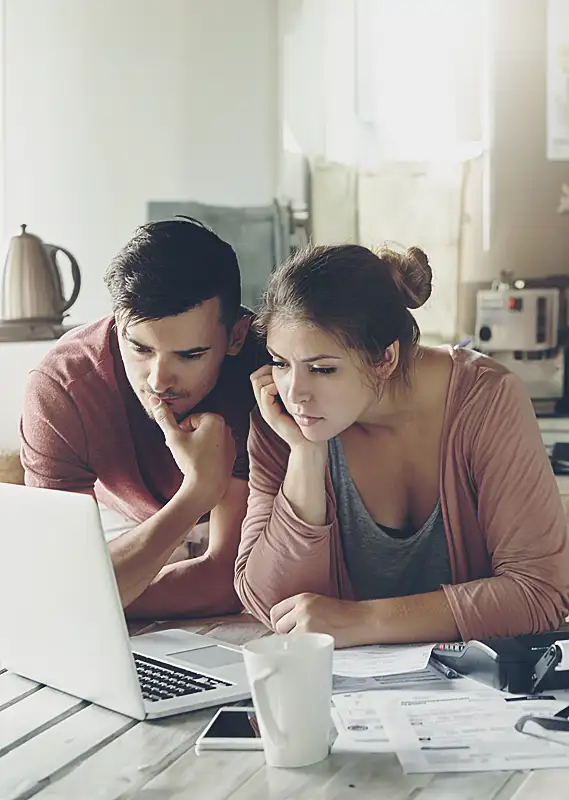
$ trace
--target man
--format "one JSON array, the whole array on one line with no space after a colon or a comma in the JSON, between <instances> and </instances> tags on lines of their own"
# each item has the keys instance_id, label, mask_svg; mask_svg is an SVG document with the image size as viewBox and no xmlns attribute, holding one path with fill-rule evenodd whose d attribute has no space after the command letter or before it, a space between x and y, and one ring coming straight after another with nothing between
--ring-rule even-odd
<instances>
[{"instance_id":1,"label":"man","mask_svg":"<svg viewBox=\"0 0 569 800\"><path fill-rule=\"evenodd\" d=\"M112 299L113 315L65 334L29 378L21 423L22 457L27 485L93 493L103 509L110 509L130 521L127 529L108 543L123 605L130 616L159 618L232 612L240 608L233 586L233 570L248 493L247 437L249 414L254 402L249 376L261 363L261 348L250 327L251 314L241 306L240 270L233 249L204 225L187 217L143 225L109 265L104 278ZM209 513L209 541L205 554L168 564L193 527Z\"/></svg>"}]
</instances>

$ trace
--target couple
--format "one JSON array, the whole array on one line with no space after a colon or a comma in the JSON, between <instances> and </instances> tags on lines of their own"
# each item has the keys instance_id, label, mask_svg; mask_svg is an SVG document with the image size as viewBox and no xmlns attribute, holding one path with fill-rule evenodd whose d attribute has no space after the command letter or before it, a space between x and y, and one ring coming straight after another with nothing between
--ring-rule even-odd
<instances>
[{"instance_id":1,"label":"couple","mask_svg":"<svg viewBox=\"0 0 569 800\"><path fill-rule=\"evenodd\" d=\"M294 255L272 274L257 319L241 306L239 266L233 249L198 221L180 218L142 225L108 267L105 278L113 303L113 315L65 335L30 376L20 428L26 484L94 494L100 506L121 598L128 616L160 618L228 613L244 607L278 632L306 630L332 633L338 646L388 642L442 641L512 635L558 628L569 609L569 544L560 498L530 402L518 379L490 359L464 349L419 347L419 329L409 309L421 306L431 293L431 272L425 253L414 247L402 255L386 249L377 254L357 245L311 247ZM188 559L187 541L209 520L208 541L204 553Z\"/></svg>"}]
</instances>

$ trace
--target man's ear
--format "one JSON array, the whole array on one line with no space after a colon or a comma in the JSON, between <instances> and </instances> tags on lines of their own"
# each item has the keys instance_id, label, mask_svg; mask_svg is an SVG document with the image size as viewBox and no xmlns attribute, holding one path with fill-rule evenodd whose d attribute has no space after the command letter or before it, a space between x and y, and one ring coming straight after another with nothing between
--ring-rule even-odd
<instances>
[{"instance_id":1,"label":"man's ear","mask_svg":"<svg viewBox=\"0 0 569 800\"><path fill-rule=\"evenodd\" d=\"M234 325L230 333L226 355L237 355L240 351L243 345L249 330L251 322L251 316L242 316Z\"/></svg>"}]
</instances>

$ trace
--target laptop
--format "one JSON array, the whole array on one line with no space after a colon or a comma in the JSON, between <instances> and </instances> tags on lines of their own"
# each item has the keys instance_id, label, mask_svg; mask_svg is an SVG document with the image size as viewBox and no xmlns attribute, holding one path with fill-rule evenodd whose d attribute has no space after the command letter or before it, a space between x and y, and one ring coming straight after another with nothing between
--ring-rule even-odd
<instances>
[{"instance_id":1,"label":"laptop","mask_svg":"<svg viewBox=\"0 0 569 800\"><path fill-rule=\"evenodd\" d=\"M108 548L103 534L97 502L89 495L0 483L0 665L17 674L136 719L158 718L251 697L240 648L181 630L168 630L129 637Z\"/></svg>"}]
</instances>

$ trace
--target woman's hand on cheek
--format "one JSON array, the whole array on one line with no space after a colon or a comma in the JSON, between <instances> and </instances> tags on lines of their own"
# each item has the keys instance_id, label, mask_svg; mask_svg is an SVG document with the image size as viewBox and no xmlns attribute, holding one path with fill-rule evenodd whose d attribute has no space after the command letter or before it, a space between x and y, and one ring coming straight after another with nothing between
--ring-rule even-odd
<instances>
[{"instance_id":1,"label":"woman's hand on cheek","mask_svg":"<svg viewBox=\"0 0 569 800\"><path fill-rule=\"evenodd\" d=\"M271 365L266 365L254 372L251 376L251 380L255 396L262 416L267 423L291 448L298 444L306 444L307 442L296 422L285 409L280 398L276 385L273 380L272 369Z\"/></svg>"},{"instance_id":2,"label":"woman's hand on cheek","mask_svg":"<svg viewBox=\"0 0 569 800\"><path fill-rule=\"evenodd\" d=\"M272 607L270 614L271 624L276 633L307 632L326 633L334 636L336 648L370 644L373 637L369 621L367 604L308 593L302 593L286 599Z\"/></svg>"}]
</instances>

